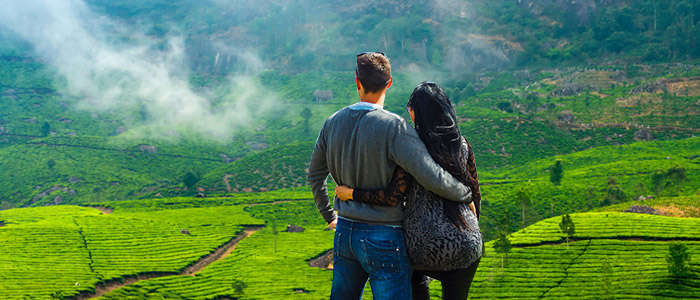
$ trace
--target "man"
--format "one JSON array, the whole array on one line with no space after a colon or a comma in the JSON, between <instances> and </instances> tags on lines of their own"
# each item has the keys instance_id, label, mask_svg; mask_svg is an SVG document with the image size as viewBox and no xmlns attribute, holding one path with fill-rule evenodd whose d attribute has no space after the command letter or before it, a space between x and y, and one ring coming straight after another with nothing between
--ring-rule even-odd
<instances>
[{"instance_id":1,"label":"man","mask_svg":"<svg viewBox=\"0 0 700 300\"><path fill-rule=\"evenodd\" d=\"M334 240L334 266L331 299L360 299L366 282L369 277L374 299L411 299L411 269L407 254L401 225L403 218L403 206L399 205L394 207L378 206L352 201L339 201L336 196L332 209L329 203L326 183L329 172L337 184L370 189L384 188L391 179L398 165L414 176L418 183L436 194L453 201L471 202L471 191L434 162L415 130L400 117L382 109L386 93L392 82L390 62L383 53L370 52L357 55L356 83L358 94L361 101L338 111L327 119L320 133L312 155L308 174L317 208L330 227L336 229Z\"/></svg>"}]
</instances>

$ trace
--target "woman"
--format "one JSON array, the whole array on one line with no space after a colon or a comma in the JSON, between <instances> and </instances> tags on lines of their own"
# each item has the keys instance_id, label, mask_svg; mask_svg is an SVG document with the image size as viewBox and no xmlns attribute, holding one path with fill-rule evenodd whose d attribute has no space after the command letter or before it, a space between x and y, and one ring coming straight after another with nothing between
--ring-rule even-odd
<instances>
[{"instance_id":1,"label":"woman","mask_svg":"<svg viewBox=\"0 0 700 300\"><path fill-rule=\"evenodd\" d=\"M442 89L437 84L430 82L423 82L414 89L407 105L407 109L415 125L416 130L434 160L459 180L472 189L473 202L468 205L463 203L448 201L426 190L412 180L411 176L398 167L388 187L380 190L353 189L346 186L337 186L336 193L342 201L352 200L379 205L386 205L390 206L406 204L404 224L408 252L415 270L413 276L413 299L429 299L428 280L427 276L440 280L443 288L443 299L466 299L473 278L482 254L483 244L478 225L481 198L473 153L469 144L460 134L453 105Z\"/></svg>"}]
</instances>

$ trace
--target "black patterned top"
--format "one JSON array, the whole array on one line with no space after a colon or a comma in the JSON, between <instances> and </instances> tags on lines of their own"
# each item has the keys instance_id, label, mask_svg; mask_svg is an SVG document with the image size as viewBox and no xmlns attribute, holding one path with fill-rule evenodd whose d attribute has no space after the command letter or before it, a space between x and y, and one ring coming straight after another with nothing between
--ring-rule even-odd
<instances>
[{"instance_id":1,"label":"black patterned top","mask_svg":"<svg viewBox=\"0 0 700 300\"><path fill-rule=\"evenodd\" d=\"M391 180L385 189L354 189L353 194L353 200L356 201L381 206L395 206L404 203L407 199L409 188L413 181L413 179L404 169L397 167Z\"/></svg>"}]
</instances>

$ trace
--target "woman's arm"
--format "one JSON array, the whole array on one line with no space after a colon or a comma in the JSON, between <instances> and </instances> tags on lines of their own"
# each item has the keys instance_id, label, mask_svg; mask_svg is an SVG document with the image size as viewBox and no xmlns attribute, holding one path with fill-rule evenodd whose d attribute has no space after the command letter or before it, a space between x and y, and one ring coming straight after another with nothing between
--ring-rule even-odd
<instances>
[{"instance_id":1,"label":"woman's arm","mask_svg":"<svg viewBox=\"0 0 700 300\"><path fill-rule=\"evenodd\" d=\"M405 201L408 194L408 190L411 180L410 176L406 171L399 167L397 167L392 179L386 188L380 189L353 189L346 186L340 186L336 187L336 194L341 200L346 201L350 200L381 206L395 206Z\"/></svg>"}]
</instances>

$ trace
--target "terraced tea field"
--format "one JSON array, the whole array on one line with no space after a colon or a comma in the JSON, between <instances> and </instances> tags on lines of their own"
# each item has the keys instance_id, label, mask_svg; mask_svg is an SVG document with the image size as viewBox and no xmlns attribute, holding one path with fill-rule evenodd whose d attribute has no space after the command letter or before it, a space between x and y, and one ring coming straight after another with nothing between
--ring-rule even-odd
<instances>
[{"instance_id":1,"label":"terraced tea field","mask_svg":"<svg viewBox=\"0 0 700 300\"><path fill-rule=\"evenodd\" d=\"M557 226L562 217L556 217L541 221L511 235L511 239L514 246L501 268L501 256L495 252L492 241L486 244L486 255L482 260L470 293L470 298L477 299L507 298L514 299L537 299L541 298L564 299L685 299L700 298L700 218L681 218L609 211L611 212L580 213L571 215L577 231L567 247ZM666 258L669 252L668 247L673 242L683 243L688 247L691 258L690 264L693 275L677 284L669 273ZM696 196L693 201L699 202L700 198Z\"/></svg>"},{"instance_id":2,"label":"terraced tea field","mask_svg":"<svg viewBox=\"0 0 700 300\"><path fill-rule=\"evenodd\" d=\"M136 277L148 277L178 274L242 232L245 225L264 225L261 221L251 217L243 211L243 206L222 206L218 207L173 209L160 211L122 212L118 209L112 214L103 214L98 209L72 206L58 206L7 210L0 212L0 219L7 224L0 229L0 282L0 298L33 298L66 297L83 292L89 294L95 290L95 286Z\"/></svg>"},{"instance_id":3,"label":"terraced tea field","mask_svg":"<svg viewBox=\"0 0 700 300\"><path fill-rule=\"evenodd\" d=\"M183 198L112 202L114 211L84 207L66 206L14 209L0 212L0 217L7 225L0 228L0 298L8 299L64 297L81 299L100 295L103 299L148 298L187 299L325 299L330 293L331 271L309 266L309 261L332 248L333 233L326 230L312 200L295 199L293 189L288 196L278 191L276 195L254 194L239 198ZM543 220L511 235L513 247L501 267L501 256L496 253L492 242L486 243L486 255L482 260L471 291L471 299L511 298L516 299L596 299L610 297L622 299L673 298L689 299L700 295L700 219L662 216L620 212L623 203L602 211L572 214L577 232L567 247L558 228L559 217ZM689 249L693 276L677 284L670 276L665 259L671 242L685 243ZM700 202L700 196L655 199L658 205L673 203L691 208ZM302 225L304 232L286 232L286 224ZM433 282L431 291L436 299L440 297L439 282ZM368 288L364 299L371 299L371 293ZM245 225L266 226L253 229Z\"/></svg>"}]
</instances>

